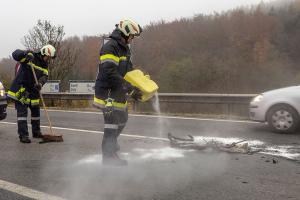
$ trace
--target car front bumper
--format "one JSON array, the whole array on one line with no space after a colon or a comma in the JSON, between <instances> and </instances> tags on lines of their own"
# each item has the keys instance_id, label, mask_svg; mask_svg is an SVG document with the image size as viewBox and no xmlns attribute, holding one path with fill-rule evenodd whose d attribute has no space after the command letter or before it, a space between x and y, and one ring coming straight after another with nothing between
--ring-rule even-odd
<instances>
[{"instance_id":1,"label":"car front bumper","mask_svg":"<svg viewBox=\"0 0 300 200\"><path fill-rule=\"evenodd\" d=\"M260 122L265 122L265 112L263 108L257 104L255 104L251 102L249 108L249 116L250 120Z\"/></svg>"},{"instance_id":2,"label":"car front bumper","mask_svg":"<svg viewBox=\"0 0 300 200\"><path fill-rule=\"evenodd\" d=\"M7 102L6 98L2 98L1 100L0 98L0 120L1 120L5 119L7 115L6 110L7 106Z\"/></svg>"}]
</instances>

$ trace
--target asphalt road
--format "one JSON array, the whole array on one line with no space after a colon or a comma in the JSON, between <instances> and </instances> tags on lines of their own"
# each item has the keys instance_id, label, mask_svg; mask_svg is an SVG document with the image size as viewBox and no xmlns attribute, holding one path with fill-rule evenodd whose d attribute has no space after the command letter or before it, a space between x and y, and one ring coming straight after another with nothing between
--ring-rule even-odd
<instances>
[{"instance_id":1,"label":"asphalt road","mask_svg":"<svg viewBox=\"0 0 300 200\"><path fill-rule=\"evenodd\" d=\"M121 156L127 159L130 164L126 167L109 167L101 165L101 141L103 125L103 119L101 113L49 111L52 120L55 132L63 134L65 142L58 143L39 144L37 139L33 139L33 144L22 144L18 142L16 126L16 112L12 109L8 109L8 118L0 123L0 199L65 199L136 200L145 199L149 200L210 199L216 200L239 199L262 199L267 200L300 199L300 155L298 151L300 144L300 134L286 135L270 133L265 125L251 122L164 117L135 115L131 115L128 123L119 140L122 152ZM284 154L276 154L282 157L260 153L251 155L226 153L212 150L200 151L183 150L170 148L166 136L168 132L181 137L188 135L210 138L231 138L246 139L256 144L259 140L260 146L270 150L274 153L281 153L281 147L291 151ZM48 128L43 128L43 133L47 132ZM43 117L42 124L47 124Z\"/></svg>"}]
</instances>

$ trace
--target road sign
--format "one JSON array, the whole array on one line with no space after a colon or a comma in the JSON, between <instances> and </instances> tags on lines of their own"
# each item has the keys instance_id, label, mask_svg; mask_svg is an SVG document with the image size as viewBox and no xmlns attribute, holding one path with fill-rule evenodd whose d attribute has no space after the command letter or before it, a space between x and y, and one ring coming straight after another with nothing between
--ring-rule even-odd
<instances>
[{"instance_id":1,"label":"road sign","mask_svg":"<svg viewBox=\"0 0 300 200\"><path fill-rule=\"evenodd\" d=\"M94 89L95 83L94 81L86 81L82 80L84 81L78 80L71 80L69 81L70 85L70 93L94 93Z\"/></svg>"},{"instance_id":2,"label":"road sign","mask_svg":"<svg viewBox=\"0 0 300 200\"><path fill-rule=\"evenodd\" d=\"M41 92L44 93L58 93L60 88L59 86L60 82L59 80L49 80L42 88Z\"/></svg>"}]
</instances>

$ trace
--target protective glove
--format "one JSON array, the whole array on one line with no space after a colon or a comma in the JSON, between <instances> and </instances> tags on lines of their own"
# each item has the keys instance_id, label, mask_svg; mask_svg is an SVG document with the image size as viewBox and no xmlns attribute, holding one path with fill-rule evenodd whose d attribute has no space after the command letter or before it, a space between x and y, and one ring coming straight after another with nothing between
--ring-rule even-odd
<instances>
[{"instance_id":1,"label":"protective glove","mask_svg":"<svg viewBox=\"0 0 300 200\"><path fill-rule=\"evenodd\" d=\"M33 53L29 52L28 52L25 57L27 63L28 62L32 62L34 60L34 56Z\"/></svg>"},{"instance_id":2,"label":"protective glove","mask_svg":"<svg viewBox=\"0 0 300 200\"><path fill-rule=\"evenodd\" d=\"M29 92L25 91L21 93L19 97L19 102L24 105L25 103L26 105L26 100L27 100L29 96Z\"/></svg>"},{"instance_id":3,"label":"protective glove","mask_svg":"<svg viewBox=\"0 0 300 200\"><path fill-rule=\"evenodd\" d=\"M42 89L42 84L40 83L36 84L35 83L34 88L39 91Z\"/></svg>"},{"instance_id":4,"label":"protective glove","mask_svg":"<svg viewBox=\"0 0 300 200\"><path fill-rule=\"evenodd\" d=\"M123 83L123 87L124 89L129 95L130 96L135 100L140 100L142 96L142 93L140 89L130 84L130 83L126 81Z\"/></svg>"},{"instance_id":5,"label":"protective glove","mask_svg":"<svg viewBox=\"0 0 300 200\"><path fill-rule=\"evenodd\" d=\"M142 97L142 93L140 89L134 86L132 86L132 90L129 94L131 97L132 98L137 101L140 100L141 100Z\"/></svg>"},{"instance_id":6,"label":"protective glove","mask_svg":"<svg viewBox=\"0 0 300 200\"><path fill-rule=\"evenodd\" d=\"M42 86L47 82L48 78L48 76L45 76L45 75L41 77L38 81Z\"/></svg>"}]
</instances>

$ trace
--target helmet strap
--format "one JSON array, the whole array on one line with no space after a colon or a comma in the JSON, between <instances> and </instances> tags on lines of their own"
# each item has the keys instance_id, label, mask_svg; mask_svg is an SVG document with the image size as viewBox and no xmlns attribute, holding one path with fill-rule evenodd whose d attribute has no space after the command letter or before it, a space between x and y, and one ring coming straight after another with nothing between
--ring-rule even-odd
<instances>
[{"instance_id":1,"label":"helmet strap","mask_svg":"<svg viewBox=\"0 0 300 200\"><path fill-rule=\"evenodd\" d=\"M129 36L126 36L122 31L121 34L122 38L124 38L126 43L127 45L128 43Z\"/></svg>"}]
</instances>

